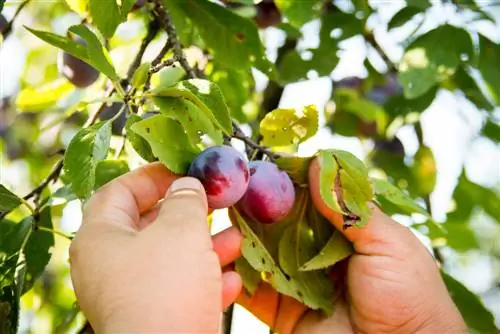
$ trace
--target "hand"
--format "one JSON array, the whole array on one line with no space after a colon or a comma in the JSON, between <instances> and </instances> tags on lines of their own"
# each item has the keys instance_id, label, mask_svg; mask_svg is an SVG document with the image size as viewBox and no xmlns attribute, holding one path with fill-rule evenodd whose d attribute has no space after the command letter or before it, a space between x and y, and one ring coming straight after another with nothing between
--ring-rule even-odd
<instances>
[{"instance_id":1,"label":"hand","mask_svg":"<svg viewBox=\"0 0 500 334\"><path fill-rule=\"evenodd\" d=\"M236 229L231 228L211 238L207 223L207 207L205 193L200 183L194 178L179 178L165 169L161 164L155 163L143 167L118 178L102 188L93 196L84 208L83 223L70 247L71 275L80 307L97 333L121 333L125 332L158 333L219 333L220 312L234 301L241 290L241 278L234 272L220 270L239 256L241 237Z\"/></svg>"},{"instance_id":2,"label":"hand","mask_svg":"<svg viewBox=\"0 0 500 334\"><path fill-rule=\"evenodd\" d=\"M367 227L342 229L343 222L341 216L329 209L321 198L319 191L319 165L317 159L310 165L309 176L310 190L313 202L318 210L354 244L355 254L347 261L346 284L346 298L337 305L333 316L328 319L318 312L310 311L293 299L279 294L268 284L262 283L252 298L243 293L237 301L274 329L281 334L292 333L391 333L468 333L463 320L451 299L441 278L437 267L431 255L409 229L393 221L373 205L373 213Z\"/></svg>"}]
</instances>

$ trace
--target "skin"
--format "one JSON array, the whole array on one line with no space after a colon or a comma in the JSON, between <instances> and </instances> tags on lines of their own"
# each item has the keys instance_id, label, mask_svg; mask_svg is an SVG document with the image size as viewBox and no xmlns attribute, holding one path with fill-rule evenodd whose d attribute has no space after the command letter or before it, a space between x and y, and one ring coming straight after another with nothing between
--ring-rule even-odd
<instances>
[{"instance_id":1,"label":"skin","mask_svg":"<svg viewBox=\"0 0 500 334\"><path fill-rule=\"evenodd\" d=\"M279 295L268 285L263 282L252 298L241 292L241 278L228 267L239 255L241 236L233 227L211 238L206 222L207 210L206 197L198 181L189 177L173 182L178 178L156 163L135 170L111 182L95 194L85 207L83 224L70 248L71 274L80 307L98 333L136 332L149 333L219 333L220 311L236 300L279 333L468 333L465 324L447 292L436 265L429 253L409 230L393 221L374 206L371 220L364 229L350 228L344 231L347 238L353 242L356 254L344 263L346 272L339 270L334 273L338 278L345 278L347 285L344 299L332 317L326 318L288 297ZM318 210L338 228L343 222L321 200L318 189L319 171L317 161L313 161L310 168L311 197Z\"/></svg>"}]
</instances>

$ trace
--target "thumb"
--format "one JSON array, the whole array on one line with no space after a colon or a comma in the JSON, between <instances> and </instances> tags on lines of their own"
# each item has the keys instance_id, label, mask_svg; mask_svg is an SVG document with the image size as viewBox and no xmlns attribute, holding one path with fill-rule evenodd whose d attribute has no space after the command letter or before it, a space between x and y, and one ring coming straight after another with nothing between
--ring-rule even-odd
<instances>
[{"instance_id":1,"label":"thumb","mask_svg":"<svg viewBox=\"0 0 500 334\"><path fill-rule=\"evenodd\" d=\"M211 245L210 235L207 220L207 215L208 211L206 194L202 185L197 179L189 177L184 177L174 181L169 188L161 205L160 210L156 219L145 231L145 232L154 234L161 238L167 233L175 240L182 243L187 243L186 246L197 245Z\"/></svg>"}]
</instances>

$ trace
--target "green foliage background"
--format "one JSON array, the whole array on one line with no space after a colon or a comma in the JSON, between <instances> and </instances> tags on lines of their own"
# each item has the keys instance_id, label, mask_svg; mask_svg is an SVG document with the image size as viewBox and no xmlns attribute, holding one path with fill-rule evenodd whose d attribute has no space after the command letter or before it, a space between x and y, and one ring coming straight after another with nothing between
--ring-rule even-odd
<instances>
[{"instance_id":1,"label":"green foliage background","mask_svg":"<svg viewBox=\"0 0 500 334\"><path fill-rule=\"evenodd\" d=\"M410 202L387 183L374 183L377 199L387 212L406 216L404 221L430 240L434 253L443 266L443 278L473 333L497 333L492 315L477 296L451 276L457 260L474 261L474 254L487 254L494 270L495 285L499 286L500 187L488 188L470 181L464 167L453 191L453 206L439 222L432 220L432 198L438 172L433 151L426 145L420 117L443 92L451 93L461 103L471 105L483 124L476 136L499 146L500 138L500 27L499 4L494 1L447 1L407 0L388 22L380 19L384 10L380 2L359 0L275 0L275 7L268 1L239 0L218 2L206 0L173 0L155 1L168 11L172 26L151 2L133 11L134 0L72 0L49 2L6 2L2 11L9 20L20 7L11 31L2 28L6 44L15 39L26 53L19 81L0 89L0 145L2 153L0 201L0 333L15 332L20 308L23 329L35 333L78 331L84 320L77 307L68 274L67 251L72 231L63 232L66 205L77 198L84 199L103 184L146 161L158 159L180 174L203 146L204 134L214 143L222 143L225 135L246 140L231 119L244 126L251 144L268 146L270 150L293 153L317 132L318 117L325 120L322 131L359 139L366 150L365 163L372 175L378 175L403 189L415 202ZM303 110L277 109L286 85L318 78L331 77L332 95L325 108L307 106ZM78 89L58 72L58 47L85 60L102 72L98 81L86 89ZM364 78L334 80L332 73L343 60L347 40L362 39ZM111 133L111 122L100 121L97 116L104 106L120 100L129 104L126 138ZM386 52L377 30L399 31L405 33L398 52ZM411 128L419 142L416 154L408 155L395 137L401 128ZM65 37L69 30L87 41L86 49ZM138 114L158 110L162 115L142 121ZM162 58L155 59L168 40L173 43ZM13 60L2 58L2 74L6 73ZM273 20L269 8L274 8L283 20ZM25 180L11 180L9 175L27 175ZM425 208L431 215L410 215ZM441 10L447 17L444 21L435 17ZM317 41L315 47L306 47L312 38ZM13 79L2 75L2 84ZM308 105L306 90L303 99Z\"/></svg>"}]
</instances>

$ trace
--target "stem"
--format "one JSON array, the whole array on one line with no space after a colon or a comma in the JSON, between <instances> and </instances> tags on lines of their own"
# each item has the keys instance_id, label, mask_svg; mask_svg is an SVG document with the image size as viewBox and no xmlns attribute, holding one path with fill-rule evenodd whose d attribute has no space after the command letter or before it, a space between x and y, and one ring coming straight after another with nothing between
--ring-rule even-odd
<instances>
[{"instance_id":1,"label":"stem","mask_svg":"<svg viewBox=\"0 0 500 334\"><path fill-rule=\"evenodd\" d=\"M160 28L158 22L155 20L151 20L148 26L148 31L146 35L142 41L139 50L129 68L127 74L127 79L130 80L133 76L135 72L140 65L145 52L147 48L157 34Z\"/></svg>"},{"instance_id":2,"label":"stem","mask_svg":"<svg viewBox=\"0 0 500 334\"><path fill-rule=\"evenodd\" d=\"M268 148L264 146L260 145L256 143L250 138L246 136L243 134L238 133L236 130L234 134L233 132L232 138L235 138L240 140L244 142L244 143L252 148L257 150L263 153L268 156L271 160L274 160L280 157L280 155L274 152L273 152Z\"/></svg>"},{"instance_id":3,"label":"stem","mask_svg":"<svg viewBox=\"0 0 500 334\"><path fill-rule=\"evenodd\" d=\"M234 306L234 305L235 304L231 305L223 312L223 320L222 333L225 334L231 334L232 325Z\"/></svg>"},{"instance_id":4,"label":"stem","mask_svg":"<svg viewBox=\"0 0 500 334\"><path fill-rule=\"evenodd\" d=\"M55 182L59 176L60 172L62 171L63 163L63 159L62 159L57 162L57 163L51 172L43 182L41 183L28 194L22 198L25 200L25 201L35 196L39 196L43 191L51 182Z\"/></svg>"},{"instance_id":5,"label":"stem","mask_svg":"<svg viewBox=\"0 0 500 334\"><path fill-rule=\"evenodd\" d=\"M65 238L69 240L73 240L73 238L72 236L65 233L61 231L51 229L46 227L40 226L37 229L41 231L48 232L53 234L58 235Z\"/></svg>"},{"instance_id":6,"label":"stem","mask_svg":"<svg viewBox=\"0 0 500 334\"><path fill-rule=\"evenodd\" d=\"M12 31L13 26L14 22L17 18L22 10L30 1L31 0L26 0L20 4L17 9L14 15L6 27L2 32L1 30L1 36L2 34L4 41Z\"/></svg>"},{"instance_id":7,"label":"stem","mask_svg":"<svg viewBox=\"0 0 500 334\"><path fill-rule=\"evenodd\" d=\"M124 149L126 144L126 141L127 137L125 133L122 137L122 140L120 145L118 149L117 149L115 154L114 157L115 160L119 159Z\"/></svg>"}]
</instances>

